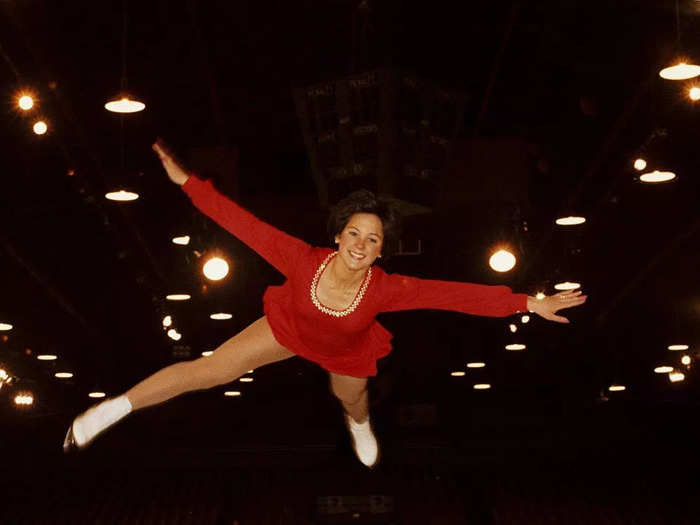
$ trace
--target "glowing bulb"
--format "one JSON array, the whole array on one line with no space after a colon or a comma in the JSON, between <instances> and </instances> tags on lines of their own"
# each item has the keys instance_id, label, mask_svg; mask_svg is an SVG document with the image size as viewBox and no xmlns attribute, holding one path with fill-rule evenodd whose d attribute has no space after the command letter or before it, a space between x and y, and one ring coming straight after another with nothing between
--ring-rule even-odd
<instances>
[{"instance_id":1,"label":"glowing bulb","mask_svg":"<svg viewBox=\"0 0 700 525\"><path fill-rule=\"evenodd\" d=\"M556 219L556 224L566 226L573 225L577 225L585 223L586 221L585 217L579 216L567 216L569 217L564 217Z\"/></svg>"},{"instance_id":2,"label":"glowing bulb","mask_svg":"<svg viewBox=\"0 0 700 525\"><path fill-rule=\"evenodd\" d=\"M52 361L57 359L57 356L52 354L40 354L36 356L38 360L47 361Z\"/></svg>"},{"instance_id":3,"label":"glowing bulb","mask_svg":"<svg viewBox=\"0 0 700 525\"><path fill-rule=\"evenodd\" d=\"M253 378L247 377L243 377L239 379L242 382L253 382L254 380Z\"/></svg>"},{"instance_id":4,"label":"glowing bulb","mask_svg":"<svg viewBox=\"0 0 700 525\"><path fill-rule=\"evenodd\" d=\"M225 391L224 394L224 396L229 397L236 397L241 396L241 392L239 391Z\"/></svg>"},{"instance_id":5,"label":"glowing bulb","mask_svg":"<svg viewBox=\"0 0 700 525\"><path fill-rule=\"evenodd\" d=\"M212 355L213 355L214 352L212 351L204 351L200 354L204 357L208 357Z\"/></svg>"},{"instance_id":6,"label":"glowing bulb","mask_svg":"<svg viewBox=\"0 0 700 525\"><path fill-rule=\"evenodd\" d=\"M57 372L55 375L55 377L64 379L71 378L73 377L73 373L69 372Z\"/></svg>"},{"instance_id":7,"label":"glowing bulb","mask_svg":"<svg viewBox=\"0 0 700 525\"><path fill-rule=\"evenodd\" d=\"M641 158L637 158L634 162L634 168L639 171L643 170L647 167L647 162L643 159Z\"/></svg>"},{"instance_id":8,"label":"glowing bulb","mask_svg":"<svg viewBox=\"0 0 700 525\"><path fill-rule=\"evenodd\" d=\"M0 331L7 331L12 330L13 326L13 325L6 323L0 323Z\"/></svg>"},{"instance_id":9,"label":"glowing bulb","mask_svg":"<svg viewBox=\"0 0 700 525\"><path fill-rule=\"evenodd\" d=\"M129 99L126 95L120 98L120 99L107 102L104 107L109 111L119 113L133 113L141 111L145 109L145 104L141 102L134 100Z\"/></svg>"},{"instance_id":10,"label":"glowing bulb","mask_svg":"<svg viewBox=\"0 0 700 525\"><path fill-rule=\"evenodd\" d=\"M181 236L179 237L174 237L172 240L173 243L179 245L188 245L190 241L190 237L188 236Z\"/></svg>"},{"instance_id":11,"label":"glowing bulb","mask_svg":"<svg viewBox=\"0 0 700 525\"><path fill-rule=\"evenodd\" d=\"M672 80L684 80L696 77L696 76L700 75L700 66L685 63L681 61L681 63L663 69L658 73L662 78Z\"/></svg>"},{"instance_id":12,"label":"glowing bulb","mask_svg":"<svg viewBox=\"0 0 700 525\"><path fill-rule=\"evenodd\" d=\"M481 384L475 384L473 385L473 389L478 390L487 390L491 388L491 385L489 384L483 383Z\"/></svg>"},{"instance_id":13,"label":"glowing bulb","mask_svg":"<svg viewBox=\"0 0 700 525\"><path fill-rule=\"evenodd\" d=\"M664 365L660 366L659 366L654 369L654 372L658 374L665 374L673 371L673 369L671 366Z\"/></svg>"},{"instance_id":14,"label":"glowing bulb","mask_svg":"<svg viewBox=\"0 0 700 525\"><path fill-rule=\"evenodd\" d=\"M691 361L691 360L690 356L686 355L684 355L681 359L681 363L684 365L690 365Z\"/></svg>"},{"instance_id":15,"label":"glowing bulb","mask_svg":"<svg viewBox=\"0 0 700 525\"><path fill-rule=\"evenodd\" d=\"M622 391L626 390L626 387L624 385L614 384L608 388L610 392Z\"/></svg>"},{"instance_id":16,"label":"glowing bulb","mask_svg":"<svg viewBox=\"0 0 700 525\"><path fill-rule=\"evenodd\" d=\"M467 363L467 368L482 368L486 366L484 362L469 362L471 363Z\"/></svg>"},{"instance_id":17,"label":"glowing bulb","mask_svg":"<svg viewBox=\"0 0 700 525\"><path fill-rule=\"evenodd\" d=\"M521 318L521 322L524 324L529 322L530 318L530 316L528 315L523 315Z\"/></svg>"},{"instance_id":18,"label":"glowing bulb","mask_svg":"<svg viewBox=\"0 0 700 525\"><path fill-rule=\"evenodd\" d=\"M167 335L172 339L176 341L180 340L182 336L176 330L171 328L172 329L168 330Z\"/></svg>"},{"instance_id":19,"label":"glowing bulb","mask_svg":"<svg viewBox=\"0 0 700 525\"><path fill-rule=\"evenodd\" d=\"M214 320L228 320L232 318L232 314L228 313L222 313L215 313L210 315L210 318Z\"/></svg>"},{"instance_id":20,"label":"glowing bulb","mask_svg":"<svg viewBox=\"0 0 700 525\"><path fill-rule=\"evenodd\" d=\"M21 109L26 111L31 109L34 105L34 101L32 97L28 95L22 95L18 100L18 104Z\"/></svg>"},{"instance_id":21,"label":"glowing bulb","mask_svg":"<svg viewBox=\"0 0 700 525\"><path fill-rule=\"evenodd\" d=\"M229 271L229 267L228 263L224 260L218 257L213 257L205 263L203 269L204 275L211 280L219 280L223 278L227 275Z\"/></svg>"},{"instance_id":22,"label":"glowing bulb","mask_svg":"<svg viewBox=\"0 0 700 525\"><path fill-rule=\"evenodd\" d=\"M127 202L136 200L139 198L139 194L137 193L124 190L118 190L120 191L109 192L105 194L105 198L109 200L121 202Z\"/></svg>"},{"instance_id":23,"label":"glowing bulb","mask_svg":"<svg viewBox=\"0 0 700 525\"><path fill-rule=\"evenodd\" d=\"M97 391L93 391L95 392L91 392L87 395L91 398L102 398L106 397L106 396L105 392Z\"/></svg>"},{"instance_id":24,"label":"glowing bulb","mask_svg":"<svg viewBox=\"0 0 700 525\"><path fill-rule=\"evenodd\" d=\"M581 287L580 283L572 282L567 282L569 281L565 282L559 283L554 286L555 289L564 291L565 290L573 290L577 289Z\"/></svg>"},{"instance_id":25,"label":"glowing bulb","mask_svg":"<svg viewBox=\"0 0 700 525\"><path fill-rule=\"evenodd\" d=\"M496 252L490 257L489 262L490 267L494 270L498 272L506 272L510 270L515 266L516 260L515 256L507 250L501 249Z\"/></svg>"},{"instance_id":26,"label":"glowing bulb","mask_svg":"<svg viewBox=\"0 0 700 525\"><path fill-rule=\"evenodd\" d=\"M523 344L509 344L505 346L505 349L511 351L517 351L524 350L527 346Z\"/></svg>"},{"instance_id":27,"label":"glowing bulb","mask_svg":"<svg viewBox=\"0 0 700 525\"><path fill-rule=\"evenodd\" d=\"M691 87L688 93L689 97L692 101L695 101L700 100L700 87L694 86L695 87Z\"/></svg>"},{"instance_id":28,"label":"glowing bulb","mask_svg":"<svg viewBox=\"0 0 700 525\"><path fill-rule=\"evenodd\" d=\"M15 404L19 406L28 406L33 404L34 398L32 394L28 393L21 393L16 395L14 399Z\"/></svg>"},{"instance_id":29,"label":"glowing bulb","mask_svg":"<svg viewBox=\"0 0 700 525\"><path fill-rule=\"evenodd\" d=\"M662 171L654 170L654 171L646 173L640 176L640 180L644 182L650 183L654 183L665 182L673 179L676 177L675 173L668 171Z\"/></svg>"},{"instance_id":30,"label":"glowing bulb","mask_svg":"<svg viewBox=\"0 0 700 525\"><path fill-rule=\"evenodd\" d=\"M247 373L249 374L251 374L255 371L253 370L248 370Z\"/></svg>"},{"instance_id":31,"label":"glowing bulb","mask_svg":"<svg viewBox=\"0 0 700 525\"><path fill-rule=\"evenodd\" d=\"M512 333L518 332L517 331L517 326L514 324L509 324L509 328Z\"/></svg>"},{"instance_id":32,"label":"glowing bulb","mask_svg":"<svg viewBox=\"0 0 700 525\"><path fill-rule=\"evenodd\" d=\"M170 327L172 324L172 317L169 315L167 315L163 318L162 323L163 327Z\"/></svg>"},{"instance_id":33,"label":"glowing bulb","mask_svg":"<svg viewBox=\"0 0 700 525\"><path fill-rule=\"evenodd\" d=\"M46 133L48 129L47 124L43 121L38 121L34 124L33 129L34 133L38 135L42 135Z\"/></svg>"},{"instance_id":34,"label":"glowing bulb","mask_svg":"<svg viewBox=\"0 0 700 525\"><path fill-rule=\"evenodd\" d=\"M192 297L191 296L187 294L171 294L166 296L166 299L170 301L183 301L188 300Z\"/></svg>"},{"instance_id":35,"label":"glowing bulb","mask_svg":"<svg viewBox=\"0 0 700 525\"><path fill-rule=\"evenodd\" d=\"M689 349L688 345L682 344L673 344L675 345L670 345L668 346L668 350L675 351L681 351Z\"/></svg>"},{"instance_id":36,"label":"glowing bulb","mask_svg":"<svg viewBox=\"0 0 700 525\"><path fill-rule=\"evenodd\" d=\"M685 377L683 373L675 371L676 372L673 372L669 373L669 378L671 382L676 382L683 381Z\"/></svg>"},{"instance_id":37,"label":"glowing bulb","mask_svg":"<svg viewBox=\"0 0 700 525\"><path fill-rule=\"evenodd\" d=\"M463 371L453 371L452 373L451 371L451 376L456 377L460 377L465 376L465 372Z\"/></svg>"},{"instance_id":38,"label":"glowing bulb","mask_svg":"<svg viewBox=\"0 0 700 525\"><path fill-rule=\"evenodd\" d=\"M538 292L536 295L536 299L539 300L541 300L545 298L547 296L542 292Z\"/></svg>"}]
</instances>

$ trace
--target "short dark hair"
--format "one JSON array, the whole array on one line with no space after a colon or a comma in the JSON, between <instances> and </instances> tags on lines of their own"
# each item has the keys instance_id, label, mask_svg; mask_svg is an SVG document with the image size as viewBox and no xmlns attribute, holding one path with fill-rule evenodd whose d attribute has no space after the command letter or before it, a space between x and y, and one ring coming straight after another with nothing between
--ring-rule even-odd
<instances>
[{"instance_id":1,"label":"short dark hair","mask_svg":"<svg viewBox=\"0 0 700 525\"><path fill-rule=\"evenodd\" d=\"M341 233L352 216L357 213L367 213L376 215L382 221L383 237L382 255L387 258L396 252L401 232L401 215L397 204L386 198L378 197L371 191L364 189L350 193L336 204L331 210L328 222L328 231L332 243L334 238Z\"/></svg>"}]
</instances>

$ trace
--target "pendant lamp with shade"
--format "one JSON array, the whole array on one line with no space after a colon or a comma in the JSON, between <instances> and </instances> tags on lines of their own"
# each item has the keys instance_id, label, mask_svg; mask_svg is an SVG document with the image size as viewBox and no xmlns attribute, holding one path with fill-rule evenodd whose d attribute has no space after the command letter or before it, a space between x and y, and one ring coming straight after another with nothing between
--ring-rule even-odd
<instances>
[{"instance_id":1,"label":"pendant lamp with shade","mask_svg":"<svg viewBox=\"0 0 700 525\"><path fill-rule=\"evenodd\" d=\"M678 63L663 68L659 73L662 78L670 80L687 80L696 77L700 75L700 65L688 63L688 58L681 58ZM677 43L677 50L680 55L681 49L680 24L679 2L676 0L675 6L676 8L676 21Z\"/></svg>"}]
</instances>

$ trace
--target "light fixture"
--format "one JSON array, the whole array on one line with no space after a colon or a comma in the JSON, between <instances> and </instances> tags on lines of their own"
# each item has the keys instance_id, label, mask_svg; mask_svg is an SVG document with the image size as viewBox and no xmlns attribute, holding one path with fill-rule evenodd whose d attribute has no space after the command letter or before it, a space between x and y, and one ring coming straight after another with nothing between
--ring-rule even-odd
<instances>
[{"instance_id":1,"label":"light fixture","mask_svg":"<svg viewBox=\"0 0 700 525\"><path fill-rule=\"evenodd\" d=\"M684 380L685 379L685 375L681 372L677 371L674 371L669 373L669 380L672 382L679 382Z\"/></svg>"},{"instance_id":2,"label":"light fixture","mask_svg":"<svg viewBox=\"0 0 700 525\"><path fill-rule=\"evenodd\" d=\"M13 326L12 324L4 323L0 323L0 331L7 331L12 330Z\"/></svg>"},{"instance_id":3,"label":"light fixture","mask_svg":"<svg viewBox=\"0 0 700 525\"><path fill-rule=\"evenodd\" d=\"M685 80L693 78L700 75L700 66L692 64L688 64L684 62L679 63L662 69L659 74L662 78L670 80Z\"/></svg>"},{"instance_id":4,"label":"light fixture","mask_svg":"<svg viewBox=\"0 0 700 525\"><path fill-rule=\"evenodd\" d=\"M478 390L487 390L491 388L491 385L486 383L481 383L479 384L475 384L473 385L473 389Z\"/></svg>"},{"instance_id":5,"label":"light fixture","mask_svg":"<svg viewBox=\"0 0 700 525\"><path fill-rule=\"evenodd\" d=\"M191 299L191 296L188 294L171 294L166 296L166 299L170 301L183 301Z\"/></svg>"},{"instance_id":6,"label":"light fixture","mask_svg":"<svg viewBox=\"0 0 700 525\"><path fill-rule=\"evenodd\" d=\"M647 164L646 160L642 158L637 158L634 162L633 167L638 171L644 170L646 168Z\"/></svg>"},{"instance_id":7,"label":"light fixture","mask_svg":"<svg viewBox=\"0 0 700 525\"><path fill-rule=\"evenodd\" d=\"M204 264L203 271L204 275L209 279L214 281L223 279L227 275L229 271L229 266L227 262L223 259L219 257L212 257Z\"/></svg>"},{"instance_id":8,"label":"light fixture","mask_svg":"<svg viewBox=\"0 0 700 525\"><path fill-rule=\"evenodd\" d=\"M517 332L517 326L514 324L509 324L509 330L513 333Z\"/></svg>"},{"instance_id":9,"label":"light fixture","mask_svg":"<svg viewBox=\"0 0 700 525\"><path fill-rule=\"evenodd\" d=\"M486 366L484 362L469 362L471 363L467 363L467 368L482 368Z\"/></svg>"},{"instance_id":10,"label":"light fixture","mask_svg":"<svg viewBox=\"0 0 700 525\"><path fill-rule=\"evenodd\" d=\"M581 287L580 283L565 281L567 282L563 282L555 284L554 288L561 291L572 290L573 290L577 289Z\"/></svg>"},{"instance_id":11,"label":"light fixture","mask_svg":"<svg viewBox=\"0 0 700 525\"><path fill-rule=\"evenodd\" d=\"M530 316L528 315L523 315L521 318L521 322L524 324L528 323L530 319Z\"/></svg>"},{"instance_id":12,"label":"light fixture","mask_svg":"<svg viewBox=\"0 0 700 525\"><path fill-rule=\"evenodd\" d=\"M664 365L660 366L659 366L654 369L654 372L658 374L666 374L673 371L673 369L671 366Z\"/></svg>"},{"instance_id":13,"label":"light fixture","mask_svg":"<svg viewBox=\"0 0 700 525\"><path fill-rule=\"evenodd\" d=\"M249 374L251 374L255 371L253 370L248 370L247 373Z\"/></svg>"},{"instance_id":14,"label":"light fixture","mask_svg":"<svg viewBox=\"0 0 700 525\"><path fill-rule=\"evenodd\" d=\"M16 395L14 399L14 403L18 406L29 406L33 404L34 398L32 394L27 392L23 392Z\"/></svg>"},{"instance_id":15,"label":"light fixture","mask_svg":"<svg viewBox=\"0 0 700 525\"><path fill-rule=\"evenodd\" d=\"M689 89L688 94L689 98L693 101L695 101L700 100L700 87L696 86L694 86Z\"/></svg>"},{"instance_id":16,"label":"light fixture","mask_svg":"<svg viewBox=\"0 0 700 525\"><path fill-rule=\"evenodd\" d=\"M163 318L162 323L163 327L170 327L172 324L172 316L168 315L167 315Z\"/></svg>"},{"instance_id":17,"label":"light fixture","mask_svg":"<svg viewBox=\"0 0 700 525\"><path fill-rule=\"evenodd\" d=\"M213 355L214 352L210 350L211 351L204 351L200 354L204 357L208 357L212 355Z\"/></svg>"},{"instance_id":18,"label":"light fixture","mask_svg":"<svg viewBox=\"0 0 700 525\"><path fill-rule=\"evenodd\" d=\"M513 343L514 344L509 344L505 346L505 349L511 351L520 351L525 349L526 345L525 344L521 344Z\"/></svg>"},{"instance_id":19,"label":"light fixture","mask_svg":"<svg viewBox=\"0 0 700 525\"><path fill-rule=\"evenodd\" d=\"M232 314L220 312L221 313L215 313L210 315L210 318L214 320L228 320L232 318Z\"/></svg>"},{"instance_id":20,"label":"light fixture","mask_svg":"<svg viewBox=\"0 0 700 525\"><path fill-rule=\"evenodd\" d=\"M224 396L229 397L237 397L241 396L241 392L239 391L225 391L224 394Z\"/></svg>"},{"instance_id":21,"label":"light fixture","mask_svg":"<svg viewBox=\"0 0 700 525\"><path fill-rule=\"evenodd\" d=\"M40 120L34 123L33 128L32 128L35 134L39 135L43 135L48 131L48 127L45 121Z\"/></svg>"},{"instance_id":22,"label":"light fixture","mask_svg":"<svg viewBox=\"0 0 700 525\"><path fill-rule=\"evenodd\" d=\"M38 356L37 354L37 359L43 361L52 361L57 359L57 356L52 354L39 354Z\"/></svg>"},{"instance_id":23,"label":"light fixture","mask_svg":"<svg viewBox=\"0 0 700 525\"><path fill-rule=\"evenodd\" d=\"M254 378L248 377L242 377L238 380L240 380L240 382L253 382L254 380Z\"/></svg>"},{"instance_id":24,"label":"light fixture","mask_svg":"<svg viewBox=\"0 0 700 525\"><path fill-rule=\"evenodd\" d=\"M691 364L691 357L687 355L683 355L685 356L682 356L681 361L682 364L687 366Z\"/></svg>"},{"instance_id":25,"label":"light fixture","mask_svg":"<svg viewBox=\"0 0 700 525\"><path fill-rule=\"evenodd\" d=\"M120 93L105 104L105 109L111 112L122 113L122 114L139 112L145 109L145 104L137 99L127 91L127 62L126 58L127 40L127 0L124 0L122 6L122 30L121 53L122 67L121 84Z\"/></svg>"},{"instance_id":26,"label":"light fixture","mask_svg":"<svg viewBox=\"0 0 700 525\"><path fill-rule=\"evenodd\" d=\"M640 176L640 181L648 183L658 183L673 180L676 176L674 172L667 171L663 171L653 170L655 171L645 173Z\"/></svg>"},{"instance_id":27,"label":"light fixture","mask_svg":"<svg viewBox=\"0 0 700 525\"><path fill-rule=\"evenodd\" d=\"M498 272L506 272L510 270L514 267L516 263L516 259L514 255L509 251L504 249L500 249L491 255L489 262L490 267L494 270Z\"/></svg>"},{"instance_id":28,"label":"light fixture","mask_svg":"<svg viewBox=\"0 0 700 525\"><path fill-rule=\"evenodd\" d=\"M101 391L94 391L92 392L91 392L87 395L91 398L102 398L106 397L106 393Z\"/></svg>"},{"instance_id":29,"label":"light fixture","mask_svg":"<svg viewBox=\"0 0 700 525\"><path fill-rule=\"evenodd\" d=\"M180 245L188 245L190 241L190 237L186 235L185 236L181 236L172 238L172 242L175 244Z\"/></svg>"},{"instance_id":30,"label":"light fixture","mask_svg":"<svg viewBox=\"0 0 700 525\"><path fill-rule=\"evenodd\" d=\"M559 225L564 226L577 225L585 223L586 221L585 217L579 216L568 216L566 217L562 217L555 220L556 224Z\"/></svg>"},{"instance_id":31,"label":"light fixture","mask_svg":"<svg viewBox=\"0 0 700 525\"><path fill-rule=\"evenodd\" d=\"M136 200L140 197L138 193L122 189L115 191L109 192L105 194L105 198L109 200L120 202L128 202Z\"/></svg>"},{"instance_id":32,"label":"light fixture","mask_svg":"<svg viewBox=\"0 0 700 525\"><path fill-rule=\"evenodd\" d=\"M55 375L56 378L65 379L71 378L73 377L73 373L69 372L57 372Z\"/></svg>"},{"instance_id":33,"label":"light fixture","mask_svg":"<svg viewBox=\"0 0 700 525\"><path fill-rule=\"evenodd\" d=\"M617 384L613 384L608 387L608 390L612 392L624 391L627 388L623 385Z\"/></svg>"},{"instance_id":34,"label":"light fixture","mask_svg":"<svg viewBox=\"0 0 700 525\"><path fill-rule=\"evenodd\" d=\"M460 377L465 376L465 372L463 371L453 371L452 373L451 371L451 376L456 377Z\"/></svg>"},{"instance_id":35,"label":"light fixture","mask_svg":"<svg viewBox=\"0 0 700 525\"><path fill-rule=\"evenodd\" d=\"M167 333L168 337L169 337L174 340L177 341L181 339L182 335L175 330L176 329L170 328Z\"/></svg>"},{"instance_id":36,"label":"light fixture","mask_svg":"<svg viewBox=\"0 0 700 525\"><path fill-rule=\"evenodd\" d=\"M536 297L537 300L541 300L545 298L547 296L542 292L537 292Z\"/></svg>"},{"instance_id":37,"label":"light fixture","mask_svg":"<svg viewBox=\"0 0 700 525\"><path fill-rule=\"evenodd\" d=\"M31 95L25 94L21 94L18 99L18 104L19 108L25 111L32 109L34 105L34 101Z\"/></svg>"},{"instance_id":38,"label":"light fixture","mask_svg":"<svg viewBox=\"0 0 700 525\"><path fill-rule=\"evenodd\" d=\"M686 350L690 347L689 346L685 344L674 344L668 346L668 350L675 351L681 351Z\"/></svg>"}]
</instances>

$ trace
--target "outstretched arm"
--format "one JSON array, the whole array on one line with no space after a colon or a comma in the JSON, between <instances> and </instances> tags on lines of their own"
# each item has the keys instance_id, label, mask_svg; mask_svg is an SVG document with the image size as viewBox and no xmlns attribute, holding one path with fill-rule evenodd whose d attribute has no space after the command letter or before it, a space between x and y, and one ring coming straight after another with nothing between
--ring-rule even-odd
<instances>
[{"instance_id":1,"label":"outstretched arm","mask_svg":"<svg viewBox=\"0 0 700 525\"><path fill-rule=\"evenodd\" d=\"M265 223L216 190L210 181L203 181L185 171L159 141L152 146L158 155L170 180L181 186L197 208L255 251L287 277L298 262L311 248L308 244Z\"/></svg>"}]
</instances>

